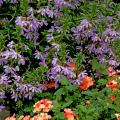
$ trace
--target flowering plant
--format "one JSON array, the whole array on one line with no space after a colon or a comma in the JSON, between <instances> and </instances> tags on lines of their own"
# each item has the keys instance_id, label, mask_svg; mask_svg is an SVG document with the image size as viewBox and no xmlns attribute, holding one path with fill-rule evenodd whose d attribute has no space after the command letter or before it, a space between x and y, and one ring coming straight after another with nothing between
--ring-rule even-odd
<instances>
[{"instance_id":1,"label":"flowering plant","mask_svg":"<svg viewBox=\"0 0 120 120\"><path fill-rule=\"evenodd\" d=\"M119 119L120 116L115 115L120 113L119 105L120 99L119 100L120 92L119 88L120 72L120 31L119 29L120 23L119 19L120 15L120 4L115 3L111 0L98 1L98 0L91 1L85 0L12 0L0 0L0 73L0 110L6 109L7 106L11 113L11 114L16 113L16 117L22 119L44 119L51 119L51 115L53 120L62 120L66 119L71 120L79 120L93 119L97 120L102 119ZM16 120L15 115L11 116ZM34 110L32 105L35 103ZM50 98L53 102L49 101Z\"/></svg>"}]
</instances>

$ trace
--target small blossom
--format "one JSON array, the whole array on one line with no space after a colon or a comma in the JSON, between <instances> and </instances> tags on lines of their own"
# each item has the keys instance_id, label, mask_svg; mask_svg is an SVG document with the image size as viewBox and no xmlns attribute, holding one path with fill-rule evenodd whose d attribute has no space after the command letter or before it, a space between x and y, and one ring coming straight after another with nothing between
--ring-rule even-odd
<instances>
[{"instance_id":1,"label":"small blossom","mask_svg":"<svg viewBox=\"0 0 120 120\"><path fill-rule=\"evenodd\" d=\"M110 97L110 98L113 102L116 98L114 95Z\"/></svg>"},{"instance_id":2,"label":"small blossom","mask_svg":"<svg viewBox=\"0 0 120 120\"><path fill-rule=\"evenodd\" d=\"M114 80L109 80L107 85L105 86L107 87L113 89L111 90L116 90L117 88L117 82Z\"/></svg>"},{"instance_id":3,"label":"small blossom","mask_svg":"<svg viewBox=\"0 0 120 120\"><path fill-rule=\"evenodd\" d=\"M67 120L75 120L75 117L74 119L75 115L74 112L70 109L69 108L65 108L64 111L64 115Z\"/></svg>"},{"instance_id":4,"label":"small blossom","mask_svg":"<svg viewBox=\"0 0 120 120\"><path fill-rule=\"evenodd\" d=\"M94 81L93 81L91 77L85 76L83 79L83 80L80 84L79 88L83 90L87 90L90 86L92 86Z\"/></svg>"},{"instance_id":5,"label":"small blossom","mask_svg":"<svg viewBox=\"0 0 120 120\"><path fill-rule=\"evenodd\" d=\"M90 104L90 100L86 100L86 105L89 105Z\"/></svg>"}]
</instances>

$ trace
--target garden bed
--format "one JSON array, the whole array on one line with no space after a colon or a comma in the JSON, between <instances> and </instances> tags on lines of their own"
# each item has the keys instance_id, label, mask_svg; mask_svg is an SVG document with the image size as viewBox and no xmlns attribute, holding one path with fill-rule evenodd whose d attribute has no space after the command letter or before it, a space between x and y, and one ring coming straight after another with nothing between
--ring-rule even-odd
<instances>
[{"instance_id":1,"label":"garden bed","mask_svg":"<svg viewBox=\"0 0 120 120\"><path fill-rule=\"evenodd\" d=\"M102 1L98 0L0 0L0 111L0 120L53 120L120 120L120 5L119 1L106 0Z\"/></svg>"}]
</instances>

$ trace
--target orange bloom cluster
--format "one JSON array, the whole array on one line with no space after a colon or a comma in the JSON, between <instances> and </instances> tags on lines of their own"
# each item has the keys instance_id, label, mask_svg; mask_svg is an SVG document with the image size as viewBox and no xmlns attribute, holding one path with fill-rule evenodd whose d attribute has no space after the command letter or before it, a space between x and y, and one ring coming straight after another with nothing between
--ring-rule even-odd
<instances>
[{"instance_id":1,"label":"orange bloom cluster","mask_svg":"<svg viewBox=\"0 0 120 120\"><path fill-rule=\"evenodd\" d=\"M112 89L113 91L117 89L117 82L114 80L109 80L107 85L105 86Z\"/></svg>"},{"instance_id":2,"label":"orange bloom cluster","mask_svg":"<svg viewBox=\"0 0 120 120\"><path fill-rule=\"evenodd\" d=\"M80 84L79 88L83 90L87 90L90 86L92 86L94 82L91 77L87 76L85 76L83 80Z\"/></svg>"},{"instance_id":3,"label":"orange bloom cluster","mask_svg":"<svg viewBox=\"0 0 120 120\"><path fill-rule=\"evenodd\" d=\"M67 120L74 120L75 119L75 115L73 111L70 109L69 108L65 108L64 111L64 115Z\"/></svg>"},{"instance_id":4,"label":"orange bloom cluster","mask_svg":"<svg viewBox=\"0 0 120 120\"><path fill-rule=\"evenodd\" d=\"M31 115L23 116L24 115L20 116L18 120L30 120L30 116Z\"/></svg>"},{"instance_id":5,"label":"orange bloom cluster","mask_svg":"<svg viewBox=\"0 0 120 120\"><path fill-rule=\"evenodd\" d=\"M52 103L53 102L48 100L48 99L45 99L41 100L34 104L36 105L33 106L34 108L33 112L40 112L42 110L44 112L49 112L52 107L53 107Z\"/></svg>"},{"instance_id":6,"label":"orange bloom cluster","mask_svg":"<svg viewBox=\"0 0 120 120\"><path fill-rule=\"evenodd\" d=\"M21 116L18 120L50 120L52 118L50 114L49 116L48 113L40 113L40 114L33 116L35 117L30 118L29 114L28 116ZM17 119L9 119L11 120L15 120Z\"/></svg>"},{"instance_id":7,"label":"orange bloom cluster","mask_svg":"<svg viewBox=\"0 0 120 120\"><path fill-rule=\"evenodd\" d=\"M48 120L52 118L50 114L49 116L48 113L41 113L37 115L30 119L33 120Z\"/></svg>"}]
</instances>

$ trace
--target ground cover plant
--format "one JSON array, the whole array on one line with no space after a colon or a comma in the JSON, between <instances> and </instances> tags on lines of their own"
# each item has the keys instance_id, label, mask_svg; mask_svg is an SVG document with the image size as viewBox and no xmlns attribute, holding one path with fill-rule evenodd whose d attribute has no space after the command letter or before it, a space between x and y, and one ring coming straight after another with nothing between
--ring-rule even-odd
<instances>
[{"instance_id":1,"label":"ground cover plant","mask_svg":"<svg viewBox=\"0 0 120 120\"><path fill-rule=\"evenodd\" d=\"M120 4L111 0L68 0L0 0L0 110L8 109L11 114L0 119L13 120L66 120L120 120Z\"/></svg>"}]
</instances>

